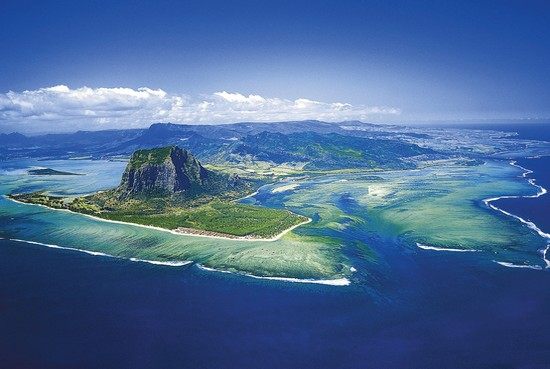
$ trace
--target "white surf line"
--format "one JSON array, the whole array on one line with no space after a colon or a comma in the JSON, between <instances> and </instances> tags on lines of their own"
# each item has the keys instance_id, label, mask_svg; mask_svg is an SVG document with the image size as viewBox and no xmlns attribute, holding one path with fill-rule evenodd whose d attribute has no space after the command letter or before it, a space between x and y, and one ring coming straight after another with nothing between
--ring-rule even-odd
<instances>
[{"instance_id":1,"label":"white surf line","mask_svg":"<svg viewBox=\"0 0 550 369\"><path fill-rule=\"evenodd\" d=\"M118 259L124 260L128 260L134 262L140 262L152 264L157 265L170 266L175 267L187 265L193 262L191 261L162 261L150 260L134 258L129 258L107 254L102 252L92 251L84 249L80 249L71 247L66 247L53 244L49 244L40 242L27 240L12 238L8 238L4 240L6 240L23 243L26 243L43 246L50 248L66 250L80 252L85 253L89 255L96 256L100 256Z\"/></svg>"},{"instance_id":2,"label":"white surf line","mask_svg":"<svg viewBox=\"0 0 550 369\"><path fill-rule=\"evenodd\" d=\"M537 193L534 195L508 195L497 197L484 199L483 201L485 205L493 209L518 220L547 240L547 247L541 251L543 259L546 265L546 268L550 268L550 261L546 257L547 253L550 248L550 234L543 231L534 223L502 209L490 203L502 199L525 198L537 198L546 194L547 190L543 187L535 183L535 179L528 179L528 183L537 188ZM524 178L533 172L533 171L518 165L516 161L510 161L509 165L519 168L523 170L522 177ZM502 265L511 267L510 265L505 265L500 262L494 261ZM519 267L529 267L527 266L516 266ZM508 264L512 263L504 263Z\"/></svg>"},{"instance_id":3,"label":"white surf line","mask_svg":"<svg viewBox=\"0 0 550 369\"><path fill-rule=\"evenodd\" d=\"M537 194L533 195L519 196L515 196L518 197L537 198L547 193L547 190L543 187L535 183L535 179L528 179L528 182L533 186L538 188L538 190ZM531 170L518 165L516 161L510 161L510 165L511 165L518 168L523 170L522 176L524 179L528 175L533 173L533 171Z\"/></svg>"},{"instance_id":4,"label":"white surf line","mask_svg":"<svg viewBox=\"0 0 550 369\"><path fill-rule=\"evenodd\" d=\"M42 204L27 203L9 197L5 195L1 195L6 199L20 204L31 206L39 206L51 210L68 212L74 214L87 217L99 221L141 227L174 234L174 235L194 237L199 237L215 239L219 239L236 241L257 242L272 242L278 240L284 236L284 235L298 227L312 222L312 219L308 217L306 220L291 227L283 231L277 235L271 238L263 238L243 237L239 236L231 237L216 235L199 234L169 229L153 226L135 223L132 223L102 218L88 214L81 213L72 211L68 209L62 209L50 207Z\"/></svg>"},{"instance_id":5,"label":"white surf line","mask_svg":"<svg viewBox=\"0 0 550 369\"><path fill-rule=\"evenodd\" d=\"M155 265L159 265L177 267L187 265L192 263L192 261L160 261L132 258L134 257L127 259L134 262L143 262ZM124 259L126 258L121 258Z\"/></svg>"},{"instance_id":6,"label":"white surf line","mask_svg":"<svg viewBox=\"0 0 550 369\"><path fill-rule=\"evenodd\" d=\"M543 258L546 264L546 268L550 268L550 261L547 257L547 254L550 248L550 243L545 250L543 252Z\"/></svg>"},{"instance_id":7,"label":"white surf line","mask_svg":"<svg viewBox=\"0 0 550 369\"><path fill-rule=\"evenodd\" d=\"M348 286L351 282L347 278L331 279L305 279L286 277L280 277L258 276L252 274L235 272L207 267L198 263L196 264L199 269L211 272L226 273L249 277L257 279L270 280L286 282L297 283L301 283L318 284L336 286Z\"/></svg>"},{"instance_id":8,"label":"white surf line","mask_svg":"<svg viewBox=\"0 0 550 369\"><path fill-rule=\"evenodd\" d=\"M336 286L346 286L350 285L350 281L346 278L332 279L327 280L305 279L292 278L282 277L263 277L246 274L247 276L258 279L262 279L280 281L296 283L303 283L318 284Z\"/></svg>"},{"instance_id":9,"label":"white surf line","mask_svg":"<svg viewBox=\"0 0 550 369\"><path fill-rule=\"evenodd\" d=\"M421 249L428 250L439 251L458 252L480 252L480 250L470 249L463 249L449 248L433 247L435 246L424 245L416 242L416 246Z\"/></svg>"},{"instance_id":10,"label":"white surf line","mask_svg":"<svg viewBox=\"0 0 550 369\"><path fill-rule=\"evenodd\" d=\"M536 265L535 266L531 265L514 264L509 262L505 262L493 260L493 262L494 262L500 265L511 268L516 268L529 269L540 270L544 269L540 266Z\"/></svg>"},{"instance_id":11,"label":"white surf line","mask_svg":"<svg viewBox=\"0 0 550 369\"><path fill-rule=\"evenodd\" d=\"M517 164L517 161L512 160L509 164L513 166L523 170L522 177L524 178L528 175L532 173L533 173L533 171L529 169L523 167Z\"/></svg>"}]
</instances>

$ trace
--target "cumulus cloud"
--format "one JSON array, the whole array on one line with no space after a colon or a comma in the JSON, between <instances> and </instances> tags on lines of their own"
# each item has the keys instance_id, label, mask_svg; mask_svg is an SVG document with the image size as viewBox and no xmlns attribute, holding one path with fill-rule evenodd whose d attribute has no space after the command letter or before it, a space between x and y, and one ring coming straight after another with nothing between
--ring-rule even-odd
<instances>
[{"instance_id":1,"label":"cumulus cloud","mask_svg":"<svg viewBox=\"0 0 550 369\"><path fill-rule=\"evenodd\" d=\"M153 122L198 123L207 124L246 121L278 121L315 119L327 121L366 120L382 116L400 114L399 109L387 107L355 105L339 102L328 103L302 98L294 100L279 98L266 97L221 91L200 98L168 93L161 89L141 88L96 88L84 87L72 89L64 85L59 85L35 90L17 92L11 91L0 94L0 127L19 127L23 130L56 130L56 127L71 127L81 129L127 128L147 126Z\"/></svg>"}]
</instances>

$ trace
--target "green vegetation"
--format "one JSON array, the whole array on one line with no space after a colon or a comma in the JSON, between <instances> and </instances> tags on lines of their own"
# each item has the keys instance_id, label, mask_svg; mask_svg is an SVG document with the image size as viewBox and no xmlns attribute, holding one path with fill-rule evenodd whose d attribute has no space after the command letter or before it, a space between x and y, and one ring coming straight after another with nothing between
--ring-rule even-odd
<instances>
[{"instance_id":1,"label":"green vegetation","mask_svg":"<svg viewBox=\"0 0 550 369\"><path fill-rule=\"evenodd\" d=\"M73 201L68 204L68 209L72 211L78 212L86 214L98 214L101 210L99 206L95 204L91 203L90 203L83 198L75 198Z\"/></svg>"},{"instance_id":2,"label":"green vegetation","mask_svg":"<svg viewBox=\"0 0 550 369\"><path fill-rule=\"evenodd\" d=\"M171 229L188 228L207 234L222 234L251 238L248 243L238 239L226 240L182 236L119 224L100 222L72 214L54 214L46 211L33 214L43 225L39 233L28 236L25 229L14 231L12 238L27 239L106 253L118 256L163 261L179 261L190 260L215 269L243 272L264 276L282 276L302 278L338 278L349 275L352 266L369 274L370 267L385 268L381 253L370 245L372 234L408 247L420 253L432 252L416 248L416 242L432 247L485 251L473 254L518 264L543 265L539 250L546 245L538 235L511 218L487 208L480 200L504 194L533 194L537 190L519 176L522 171L503 162L489 160L486 165L473 166L461 159L421 163L416 171L370 171L334 173L321 176L309 175L299 179L300 187L293 191L272 193L272 186L260 191L261 196L269 196L267 203L286 208L312 218L313 222L287 234L276 242L260 242L254 238L268 238L306 219L286 211L238 204L226 200L180 205L158 198L145 201L139 199L117 200L110 194L106 195L112 202L111 207L95 202L102 193L82 198L64 199L40 193L11 196L17 200L72 210L107 219ZM356 255L360 255L361 264L357 261Z\"/></svg>"},{"instance_id":3,"label":"green vegetation","mask_svg":"<svg viewBox=\"0 0 550 369\"><path fill-rule=\"evenodd\" d=\"M215 200L203 205L187 208L169 206L160 199L154 199L150 202L141 200L132 200L119 203L118 209L107 209L92 201L93 196L73 198L75 199L50 196L42 192L36 192L27 194L10 195L11 198L22 202L42 205L57 209L65 209L106 219L153 226L173 230L180 228L186 228L190 231L205 231L228 236L258 238L271 238L291 227L307 220L307 218L293 213L287 210L272 209L224 201Z\"/></svg>"},{"instance_id":4,"label":"green vegetation","mask_svg":"<svg viewBox=\"0 0 550 369\"><path fill-rule=\"evenodd\" d=\"M169 146L165 147L149 149L137 150L132 156L130 163L129 163L131 168L138 168L144 164L157 165L163 163L170 154L173 147Z\"/></svg>"},{"instance_id":5,"label":"green vegetation","mask_svg":"<svg viewBox=\"0 0 550 369\"><path fill-rule=\"evenodd\" d=\"M63 209L68 207L64 200L60 197L50 196L41 191L38 192L36 192L25 194L9 195L9 197L15 200L22 202L35 204L42 205L53 208L58 209Z\"/></svg>"},{"instance_id":6,"label":"green vegetation","mask_svg":"<svg viewBox=\"0 0 550 369\"><path fill-rule=\"evenodd\" d=\"M287 234L283 240L270 244L258 241L274 238L290 228L308 221L308 218L284 209L277 209L241 204L234 201L254 191L263 182L249 179L243 175L204 168L192 154L175 146L145 150L135 152L123 173L121 184L116 188L82 197L66 197L52 196L45 192L9 195L13 200L90 215L107 220L157 227L182 233L209 236L223 236L226 240L182 237L164 232L145 231L137 227L128 231L144 235L145 243L123 242L112 242L98 230L129 229L126 225L107 223L79 227L74 231L69 231L71 223L63 225L63 231L70 235L88 232L94 238L79 240L79 247L92 250L101 249L111 254L154 260L193 260L208 266L220 267L225 270L257 271L259 275L318 277L337 274L341 268L325 255L333 255L327 244L318 244L319 238L311 236L297 239L295 234ZM74 224L89 224L89 219L77 216ZM244 238L251 242L241 242ZM168 241L158 243L159 239ZM103 238L103 243L97 241Z\"/></svg>"},{"instance_id":7,"label":"green vegetation","mask_svg":"<svg viewBox=\"0 0 550 369\"><path fill-rule=\"evenodd\" d=\"M208 170L188 151L174 146L135 151L122 176L121 184L114 190L103 193L97 200L102 203L115 202L137 199L149 202L153 199L162 199L161 202L185 205L196 200L203 204L217 197L230 200L242 197L249 193L257 186L258 182L222 172ZM117 203L106 206L117 208Z\"/></svg>"},{"instance_id":8,"label":"green vegetation","mask_svg":"<svg viewBox=\"0 0 550 369\"><path fill-rule=\"evenodd\" d=\"M26 194L10 195L13 199L27 203L38 204L58 209L65 209L106 219L153 226L190 233L213 233L236 237L259 238L270 238L293 226L304 222L308 219L285 210L270 209L235 203L230 201L247 195L256 183L244 180L237 176L205 169L190 153L175 146L145 150L139 150L134 153L123 175L121 184L118 188L83 197L66 198L47 195L44 191Z\"/></svg>"},{"instance_id":9,"label":"green vegetation","mask_svg":"<svg viewBox=\"0 0 550 369\"><path fill-rule=\"evenodd\" d=\"M160 214L137 214L133 212L109 212L97 214L102 218L127 222L154 226L168 229L187 228L243 237L247 236L252 237L270 238L295 225L307 220L307 218L285 210L272 209L215 200L205 205L187 209L173 209L168 212Z\"/></svg>"},{"instance_id":10,"label":"green vegetation","mask_svg":"<svg viewBox=\"0 0 550 369\"><path fill-rule=\"evenodd\" d=\"M370 168L403 169L413 168L415 165L402 159L423 154L431 154L431 150L422 148L416 145L394 140L382 139L376 139L348 136L333 133L329 134L320 134L312 132L306 132L287 134L268 132L263 132L255 135L249 135L228 148L233 156L228 156L229 161L241 161L245 158L251 157L258 161L264 161L277 164L290 163L303 163L303 169L310 170L327 170L351 168Z\"/></svg>"}]
</instances>

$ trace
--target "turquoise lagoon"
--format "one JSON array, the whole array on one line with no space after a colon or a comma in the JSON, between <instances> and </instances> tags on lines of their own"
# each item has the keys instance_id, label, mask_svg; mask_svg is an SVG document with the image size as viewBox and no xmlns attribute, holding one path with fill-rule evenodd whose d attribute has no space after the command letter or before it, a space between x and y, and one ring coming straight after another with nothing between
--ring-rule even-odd
<instances>
[{"instance_id":1,"label":"turquoise lagoon","mask_svg":"<svg viewBox=\"0 0 550 369\"><path fill-rule=\"evenodd\" d=\"M187 262L197 263L208 268L258 276L330 281L340 284L345 280L357 283L377 273L386 273L382 247L395 247L409 252L472 251L472 260L508 263L512 265L542 268L546 265L542 252L547 246L547 240L514 218L490 209L482 200L505 195L527 196L536 194L538 189L522 177L523 170L503 160L488 160L482 165L469 165L462 160L422 161L419 169L402 171L362 171L344 174L311 175L264 186L256 195L241 201L271 207L284 207L313 219L312 223L299 227L275 242L227 240L179 235L132 225L111 223L72 213L14 202L4 197L0 198L0 237L99 253L117 257L183 265ZM0 192L4 194L43 190L65 196L86 194L116 186L125 166L124 162L101 160L62 160L40 161L26 159L0 164ZM45 167L86 174L82 176L28 176L26 170L34 167Z\"/></svg>"}]
</instances>

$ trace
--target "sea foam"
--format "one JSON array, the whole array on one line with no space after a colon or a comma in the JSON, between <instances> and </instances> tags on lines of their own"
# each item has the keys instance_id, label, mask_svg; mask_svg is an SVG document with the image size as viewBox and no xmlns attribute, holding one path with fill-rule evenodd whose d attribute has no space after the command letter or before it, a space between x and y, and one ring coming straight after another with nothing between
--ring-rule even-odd
<instances>
[{"instance_id":1,"label":"sea foam","mask_svg":"<svg viewBox=\"0 0 550 369\"><path fill-rule=\"evenodd\" d=\"M518 268L529 269L540 270L543 268L540 266L536 265L532 265L516 264L508 262L496 261L494 259L494 262L500 265L510 268Z\"/></svg>"},{"instance_id":2,"label":"sea foam","mask_svg":"<svg viewBox=\"0 0 550 369\"><path fill-rule=\"evenodd\" d=\"M19 239L13 238L15 239L6 239L8 240L16 242L26 243L43 246L51 248L58 249L73 251L85 253L89 255L96 256L100 256L132 261L133 262L140 262L158 265L177 267L186 265L192 263L192 261L162 261L150 260L134 258L127 258L119 256L112 255L101 252L62 246L34 241Z\"/></svg>"},{"instance_id":3,"label":"sea foam","mask_svg":"<svg viewBox=\"0 0 550 369\"><path fill-rule=\"evenodd\" d=\"M418 243L416 243L416 246L421 249L427 250L438 251L458 252L478 252L481 250L467 249L447 248L438 247L426 245Z\"/></svg>"},{"instance_id":4,"label":"sea foam","mask_svg":"<svg viewBox=\"0 0 550 369\"><path fill-rule=\"evenodd\" d=\"M550 234L543 231L533 222L511 213L496 206L491 203L500 199L529 198L537 198L546 194L547 190L543 187L535 183L535 179L528 179L528 183L537 188L537 193L533 195L506 195L497 197L489 198L483 200L484 204L492 209L514 218L518 220L532 230L538 233L542 237L548 240L548 244L546 248L540 251L547 268L550 268L550 261L546 257L547 253L550 248ZM539 269L543 268L533 266L512 264L512 263L494 261L499 264L508 267L522 268ZM533 171L518 165L516 161L510 161L510 165L518 168L523 169L522 178L526 178L529 174L533 173Z\"/></svg>"},{"instance_id":5,"label":"sea foam","mask_svg":"<svg viewBox=\"0 0 550 369\"><path fill-rule=\"evenodd\" d=\"M320 284L324 285L339 286L348 286L351 282L347 278L331 279L304 279L288 277L281 277L259 276L247 273L235 273L230 271L211 268L205 266L201 264L196 264L198 268L206 271L223 273L227 273L239 275L253 278L258 279L280 281L284 282L301 283Z\"/></svg>"}]
</instances>

